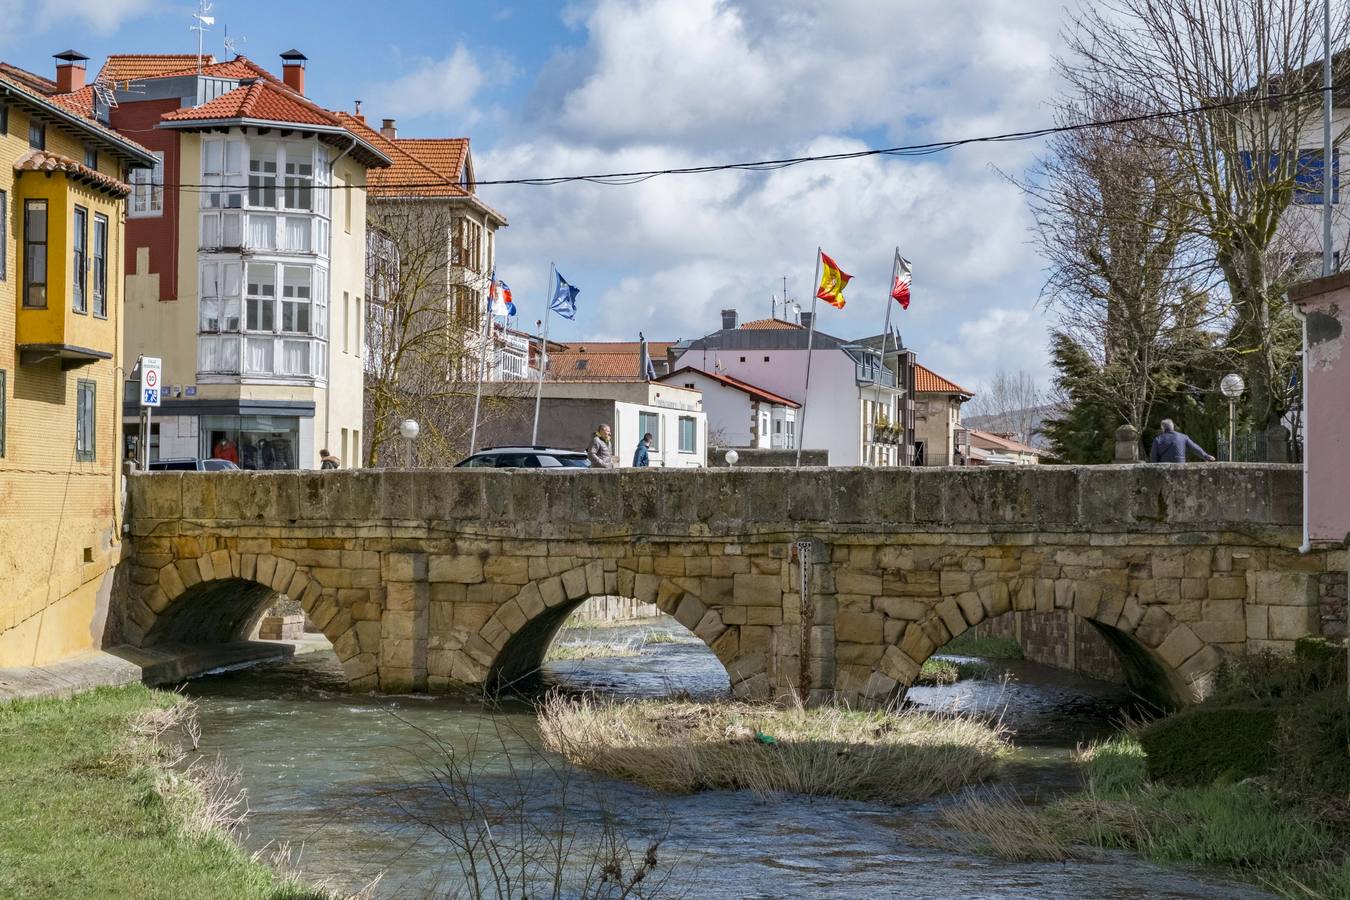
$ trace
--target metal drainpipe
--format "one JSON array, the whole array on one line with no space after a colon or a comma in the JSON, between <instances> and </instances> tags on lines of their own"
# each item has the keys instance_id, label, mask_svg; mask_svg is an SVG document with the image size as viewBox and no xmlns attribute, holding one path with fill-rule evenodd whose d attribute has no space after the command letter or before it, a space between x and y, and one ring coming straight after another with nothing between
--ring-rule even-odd
<instances>
[{"instance_id":1,"label":"metal drainpipe","mask_svg":"<svg viewBox=\"0 0 1350 900\"><path fill-rule=\"evenodd\" d=\"M1302 521L1303 540L1298 549L1299 554L1307 554L1312 550L1309 526L1309 443L1307 439L1308 417L1308 356L1306 315L1297 303L1288 304L1300 322L1303 333L1303 340L1301 389L1302 397L1303 456L1302 463Z\"/></svg>"}]
</instances>

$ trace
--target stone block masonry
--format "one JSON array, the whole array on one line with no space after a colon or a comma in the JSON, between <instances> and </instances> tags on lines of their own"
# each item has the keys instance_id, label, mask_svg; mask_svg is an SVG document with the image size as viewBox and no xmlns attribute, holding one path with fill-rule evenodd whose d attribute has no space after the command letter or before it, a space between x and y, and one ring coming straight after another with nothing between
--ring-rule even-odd
<instances>
[{"instance_id":1,"label":"stone block masonry","mask_svg":"<svg viewBox=\"0 0 1350 900\"><path fill-rule=\"evenodd\" d=\"M129 479L130 575L115 607L133 644L230 640L280 593L296 600L332 642L354 689L446 691L527 679L569 612L591 597L616 595L655 605L703 639L724 664L738 696L770 698L792 692L815 699L885 700L905 690L928 655L971 626L1014 612L1053 612L1096 624L1134 688L1171 703L1202 695L1223 654L1268 648L1287 651L1297 637L1318 631L1345 553L1299 554L1301 471L1288 466L1196 465L958 469L739 469L534 473L485 470L142 474Z\"/></svg>"}]
</instances>

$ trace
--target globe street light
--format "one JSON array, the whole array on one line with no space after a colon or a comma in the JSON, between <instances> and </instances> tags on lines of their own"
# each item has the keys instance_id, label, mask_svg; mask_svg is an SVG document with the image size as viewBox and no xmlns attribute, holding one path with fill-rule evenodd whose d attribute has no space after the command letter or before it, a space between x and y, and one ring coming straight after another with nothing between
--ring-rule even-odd
<instances>
[{"instance_id":1,"label":"globe street light","mask_svg":"<svg viewBox=\"0 0 1350 900\"><path fill-rule=\"evenodd\" d=\"M1221 393L1229 400L1228 451L1228 461L1234 461L1235 443L1235 403L1245 389L1244 379L1238 373L1229 373L1222 378L1219 387Z\"/></svg>"},{"instance_id":2,"label":"globe street light","mask_svg":"<svg viewBox=\"0 0 1350 900\"><path fill-rule=\"evenodd\" d=\"M405 419L399 426L400 435L404 438L407 443L407 464L409 468L413 468L413 443L420 432L420 427L417 421L410 419Z\"/></svg>"},{"instance_id":3,"label":"globe street light","mask_svg":"<svg viewBox=\"0 0 1350 900\"><path fill-rule=\"evenodd\" d=\"M726 451L724 458L729 467L734 467L739 459L739 454L733 449Z\"/></svg>"}]
</instances>

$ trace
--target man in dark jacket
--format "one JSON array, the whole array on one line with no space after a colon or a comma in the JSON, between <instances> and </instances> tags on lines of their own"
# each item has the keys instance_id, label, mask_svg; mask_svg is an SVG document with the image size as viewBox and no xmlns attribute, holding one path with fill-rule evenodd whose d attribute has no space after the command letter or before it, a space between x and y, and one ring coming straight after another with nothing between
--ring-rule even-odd
<instances>
[{"instance_id":1,"label":"man in dark jacket","mask_svg":"<svg viewBox=\"0 0 1350 900\"><path fill-rule=\"evenodd\" d=\"M1161 431L1152 444L1150 454L1150 461L1156 463L1183 463L1187 461L1187 450L1191 451L1206 461L1213 462L1216 458L1205 451L1185 434L1177 431L1172 420L1164 419L1160 423Z\"/></svg>"},{"instance_id":2,"label":"man in dark jacket","mask_svg":"<svg viewBox=\"0 0 1350 900\"><path fill-rule=\"evenodd\" d=\"M645 433L636 448L635 451L632 465L635 467L649 467L649 449L652 438L652 433Z\"/></svg>"}]
</instances>

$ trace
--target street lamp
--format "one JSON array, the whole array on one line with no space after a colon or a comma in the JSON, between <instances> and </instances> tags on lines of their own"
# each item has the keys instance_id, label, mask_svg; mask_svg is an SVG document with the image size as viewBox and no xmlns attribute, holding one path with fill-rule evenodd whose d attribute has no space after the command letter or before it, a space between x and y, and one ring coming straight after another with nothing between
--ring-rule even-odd
<instances>
[{"instance_id":1,"label":"street lamp","mask_svg":"<svg viewBox=\"0 0 1350 900\"><path fill-rule=\"evenodd\" d=\"M1235 451L1235 402L1242 394L1245 388L1245 381L1238 373L1229 373L1222 378L1219 387L1222 394L1228 399L1229 407L1228 442L1228 461L1234 461Z\"/></svg>"},{"instance_id":2,"label":"street lamp","mask_svg":"<svg viewBox=\"0 0 1350 900\"><path fill-rule=\"evenodd\" d=\"M739 455L736 450L731 449L726 451L724 458L729 467L734 467L738 461Z\"/></svg>"},{"instance_id":3,"label":"street lamp","mask_svg":"<svg viewBox=\"0 0 1350 900\"><path fill-rule=\"evenodd\" d=\"M407 443L407 464L409 468L413 468L413 444L415 440L420 432L420 427L417 421L412 419L405 419L399 426L400 435L404 438Z\"/></svg>"}]
</instances>

